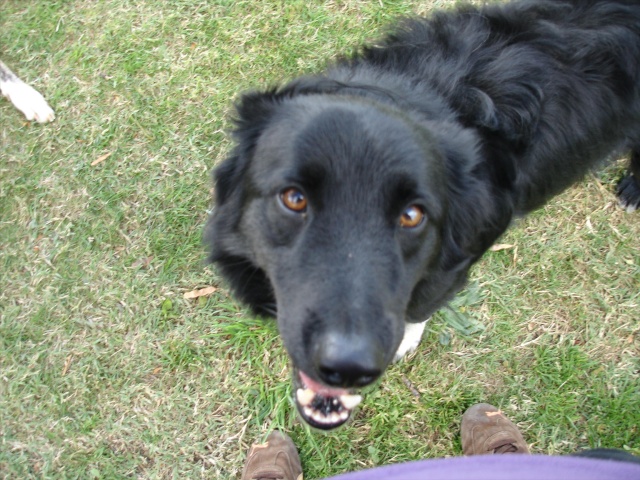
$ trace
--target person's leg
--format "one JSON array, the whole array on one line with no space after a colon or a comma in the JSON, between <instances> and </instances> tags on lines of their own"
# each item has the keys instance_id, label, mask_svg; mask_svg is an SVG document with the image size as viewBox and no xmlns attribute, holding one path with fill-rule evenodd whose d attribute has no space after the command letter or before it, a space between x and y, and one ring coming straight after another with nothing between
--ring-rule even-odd
<instances>
[{"instance_id":1,"label":"person's leg","mask_svg":"<svg viewBox=\"0 0 640 480\"><path fill-rule=\"evenodd\" d=\"M242 475L241 480L303 480L303 475L300 460L297 450L291 439L285 434L277 430L270 433L265 444L253 444L249 451Z\"/></svg>"},{"instance_id":2,"label":"person's leg","mask_svg":"<svg viewBox=\"0 0 640 480\"><path fill-rule=\"evenodd\" d=\"M529 453L528 447L519 429L497 408L488 404L476 404L468 409L463 415L461 425L461 441L464 455L496 454L509 453Z\"/></svg>"}]
</instances>

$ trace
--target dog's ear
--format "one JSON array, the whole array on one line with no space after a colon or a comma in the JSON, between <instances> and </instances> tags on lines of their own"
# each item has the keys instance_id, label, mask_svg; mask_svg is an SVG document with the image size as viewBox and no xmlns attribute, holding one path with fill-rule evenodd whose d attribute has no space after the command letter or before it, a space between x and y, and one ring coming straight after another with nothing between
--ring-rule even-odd
<instances>
[{"instance_id":1,"label":"dog's ear","mask_svg":"<svg viewBox=\"0 0 640 480\"><path fill-rule=\"evenodd\" d=\"M444 154L447 173L447 214L443 235L443 249L442 266L444 270L466 269L482 256L482 255L507 228L513 215L513 205L510 190L514 180L513 162L503 156L506 150L496 147L496 151L489 151L487 145L479 145L474 134L470 135L468 131L461 130L452 135L443 136L435 134L440 138L440 145ZM491 161L483 160L490 157Z\"/></svg>"},{"instance_id":2,"label":"dog's ear","mask_svg":"<svg viewBox=\"0 0 640 480\"><path fill-rule=\"evenodd\" d=\"M277 95L273 90L266 92L252 92L244 94L236 104L236 116L233 121L235 126L232 132L232 136L236 144L230 155L214 170L215 200L218 207L224 205L234 194L238 199L242 198L243 181L244 175L248 167L257 142L259 138L271 119L278 102Z\"/></svg>"},{"instance_id":3,"label":"dog's ear","mask_svg":"<svg viewBox=\"0 0 640 480\"><path fill-rule=\"evenodd\" d=\"M239 227L247 191L246 175L252 161L257 142L270 121L277 106L278 101L274 92L252 92L242 96L236 106L235 128L232 133L236 144L231 153L213 172L215 197L214 206L204 231L204 242L209 252L208 260L216 264L219 271L239 298L246 303L257 313L273 315L275 311L275 302L271 285L265 274L252 260L252 253Z\"/></svg>"},{"instance_id":4,"label":"dog's ear","mask_svg":"<svg viewBox=\"0 0 640 480\"><path fill-rule=\"evenodd\" d=\"M456 131L455 126L448 125L449 135L440 138L440 145L446 166L447 178L444 202L447 206L442 228L441 252L438 265L415 286L406 316L413 321L419 321L431 315L459 292L466 282L468 270L493 243L498 236L506 229L510 221L512 205L509 197L494 187L489 178L491 174L487 172L485 162L480 161L481 157L473 139L460 130Z\"/></svg>"}]
</instances>

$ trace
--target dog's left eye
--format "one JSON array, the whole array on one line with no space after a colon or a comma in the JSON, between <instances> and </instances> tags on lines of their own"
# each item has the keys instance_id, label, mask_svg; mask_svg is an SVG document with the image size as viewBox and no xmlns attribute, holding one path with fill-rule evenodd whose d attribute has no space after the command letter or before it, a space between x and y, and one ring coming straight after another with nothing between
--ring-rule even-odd
<instances>
[{"instance_id":1,"label":"dog's left eye","mask_svg":"<svg viewBox=\"0 0 640 480\"><path fill-rule=\"evenodd\" d=\"M425 213L423 208L417 205L411 205L404 210L401 215L399 221L399 225L403 228L411 229L420 226L424 221L426 217Z\"/></svg>"},{"instance_id":2,"label":"dog's left eye","mask_svg":"<svg viewBox=\"0 0 640 480\"><path fill-rule=\"evenodd\" d=\"M283 205L288 209L294 212L299 213L304 213L307 208L307 200L303 192L298 189L294 187L290 187L283 190L280 194L280 199Z\"/></svg>"}]
</instances>

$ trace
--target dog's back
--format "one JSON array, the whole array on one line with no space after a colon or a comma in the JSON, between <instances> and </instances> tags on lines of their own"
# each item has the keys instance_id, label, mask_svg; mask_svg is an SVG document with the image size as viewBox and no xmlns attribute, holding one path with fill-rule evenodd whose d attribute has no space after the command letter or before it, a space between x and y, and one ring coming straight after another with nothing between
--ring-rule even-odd
<instances>
[{"instance_id":1,"label":"dog's back","mask_svg":"<svg viewBox=\"0 0 640 480\"><path fill-rule=\"evenodd\" d=\"M397 30L375 46L364 49L362 55L339 64L330 75L339 80L356 80L367 69L379 69L410 78L414 88L438 92L456 112L459 121L483 134L485 156L491 160L492 175L497 182L513 188L515 211L521 215L535 208L579 179L592 166L623 149L632 149L635 160L640 149L640 2L620 1L534 1L489 6L479 10L469 6L455 13L443 12L431 18L406 20ZM432 106L429 94L425 94L424 113L430 117ZM640 177L640 161L632 160L631 172ZM413 108L421 109L420 96L413 96ZM637 208L640 199L629 199Z\"/></svg>"}]
</instances>

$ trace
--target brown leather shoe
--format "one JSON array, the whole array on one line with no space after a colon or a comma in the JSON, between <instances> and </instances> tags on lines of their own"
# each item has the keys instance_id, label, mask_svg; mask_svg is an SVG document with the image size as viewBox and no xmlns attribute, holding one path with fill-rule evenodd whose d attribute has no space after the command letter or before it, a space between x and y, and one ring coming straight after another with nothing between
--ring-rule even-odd
<instances>
[{"instance_id":1,"label":"brown leather shoe","mask_svg":"<svg viewBox=\"0 0 640 480\"><path fill-rule=\"evenodd\" d=\"M468 409L463 415L461 425L461 434L462 446L464 455L516 453L530 453L527 445L522 435L516 426L497 408L488 404L476 404Z\"/></svg>"},{"instance_id":2,"label":"brown leather shoe","mask_svg":"<svg viewBox=\"0 0 640 480\"><path fill-rule=\"evenodd\" d=\"M242 475L241 480L303 480L301 464L297 450L291 439L285 434L276 430L269 435L265 444L254 444L249 450Z\"/></svg>"}]
</instances>

